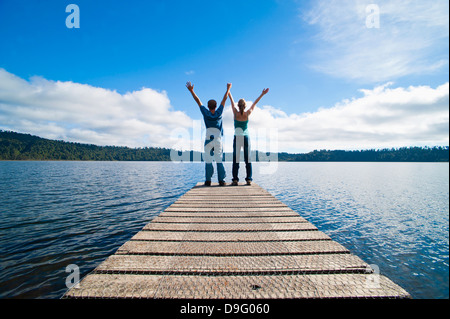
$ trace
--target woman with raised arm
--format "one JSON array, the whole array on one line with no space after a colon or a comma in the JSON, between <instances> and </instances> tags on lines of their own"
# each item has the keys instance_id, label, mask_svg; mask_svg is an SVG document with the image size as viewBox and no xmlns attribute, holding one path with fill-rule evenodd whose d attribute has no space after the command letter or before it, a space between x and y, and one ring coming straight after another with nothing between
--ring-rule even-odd
<instances>
[{"instance_id":1,"label":"woman with raised arm","mask_svg":"<svg viewBox=\"0 0 450 319\"><path fill-rule=\"evenodd\" d=\"M230 91L229 95L234 116L234 123L235 131L233 145L233 163L232 172L233 176L232 185L237 187L239 179L238 176L241 148L244 148L244 159L246 167L246 178L245 178L247 185L251 185L252 179L252 166L250 158L251 149L248 128L248 118L253 111L256 105L264 95L268 93L269 89L268 88L263 90L261 94L247 111L245 111L246 106L246 102L243 98L238 101L238 109L236 109L234 101Z\"/></svg>"}]
</instances>

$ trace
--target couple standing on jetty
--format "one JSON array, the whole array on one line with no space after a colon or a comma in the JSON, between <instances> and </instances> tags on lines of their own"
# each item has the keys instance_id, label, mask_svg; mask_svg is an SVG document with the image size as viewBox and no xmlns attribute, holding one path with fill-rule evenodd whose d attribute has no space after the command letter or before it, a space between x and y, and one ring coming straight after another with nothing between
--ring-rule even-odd
<instances>
[{"instance_id":1,"label":"couple standing on jetty","mask_svg":"<svg viewBox=\"0 0 450 319\"><path fill-rule=\"evenodd\" d=\"M232 110L234 115L234 123L235 131L233 145L233 160L232 175L233 173L232 185L237 186L239 181L238 174L241 148L244 148L244 159L246 167L246 179L247 185L251 185L252 177L252 165L250 161L250 142L248 130L248 119L250 115L259 101L269 90L268 88L263 90L261 94L247 111L245 111L246 103L245 99L240 99L238 103L238 109L236 109L234 101L230 91L232 84L228 82L226 92L218 109L216 109L218 103L214 100L209 100L206 108L202 103L194 91L194 85L187 81L186 86L197 103L204 118L206 128L205 149L205 186L210 186L212 176L214 172L212 161L216 160L219 184L221 186L227 185L224 180L226 176L225 170L222 161L222 155L223 151L222 144L223 129L222 124L222 115L225 103L228 97L230 98Z\"/></svg>"}]
</instances>

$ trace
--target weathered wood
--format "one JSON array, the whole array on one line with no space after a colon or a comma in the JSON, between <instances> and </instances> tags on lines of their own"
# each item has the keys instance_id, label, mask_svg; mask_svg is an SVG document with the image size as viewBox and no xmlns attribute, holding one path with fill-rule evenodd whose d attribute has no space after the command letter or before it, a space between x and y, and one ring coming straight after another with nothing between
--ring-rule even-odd
<instances>
[{"instance_id":1,"label":"weathered wood","mask_svg":"<svg viewBox=\"0 0 450 319\"><path fill-rule=\"evenodd\" d=\"M174 209L179 208L207 208L211 209L222 208L262 208L266 209L279 208L285 208L290 209L285 204L273 203L248 202L221 203L213 202L215 203L205 203L201 204L195 203L173 203L170 207Z\"/></svg>"},{"instance_id":2,"label":"weathered wood","mask_svg":"<svg viewBox=\"0 0 450 319\"><path fill-rule=\"evenodd\" d=\"M218 223L222 224L249 223L292 223L307 222L303 217L297 216L291 217L293 216L266 217L268 218L260 217L239 217L235 218L219 217L177 217L159 216L152 220L153 223Z\"/></svg>"},{"instance_id":3,"label":"weathered wood","mask_svg":"<svg viewBox=\"0 0 450 319\"><path fill-rule=\"evenodd\" d=\"M368 265L359 258L350 254L326 254L304 255L242 256L186 256L182 255L178 256L170 255L122 255L116 254L111 256L94 271L97 273L123 273L136 274L140 273L155 274L188 274L193 273L216 274L237 274L241 273L250 274L270 273L277 272L277 273L284 272L308 274L316 273L367 273L368 269Z\"/></svg>"},{"instance_id":4,"label":"weathered wood","mask_svg":"<svg viewBox=\"0 0 450 319\"><path fill-rule=\"evenodd\" d=\"M315 226L308 222L299 222L295 223L238 223L231 224L225 223L221 224L215 223L149 223L142 229L147 230L151 230L155 231L160 230L185 231L194 231L198 232L205 231L209 232L213 231L217 232L242 231L283 231L289 231L296 230L300 231L307 230L318 230Z\"/></svg>"},{"instance_id":5,"label":"weathered wood","mask_svg":"<svg viewBox=\"0 0 450 319\"><path fill-rule=\"evenodd\" d=\"M289 212L292 210L288 207L173 207L171 206L164 211L166 212Z\"/></svg>"},{"instance_id":6,"label":"weathered wood","mask_svg":"<svg viewBox=\"0 0 450 319\"><path fill-rule=\"evenodd\" d=\"M379 285L372 285L368 282L371 275L363 274L351 274L293 275L289 274L248 276L244 275L207 276L189 275L101 274L94 273L86 277L81 283L79 288L71 289L66 293L66 297L81 298L150 298L191 299L195 298L208 299L216 298L239 299L271 299L294 298L408 298L409 294L404 290L384 276L376 277Z\"/></svg>"},{"instance_id":7,"label":"weathered wood","mask_svg":"<svg viewBox=\"0 0 450 319\"><path fill-rule=\"evenodd\" d=\"M165 241L157 242L135 240L127 242L117 250L116 254L173 254L176 252L186 255L258 255L279 255L302 254L346 253L350 253L345 247L333 241L284 241L280 242L276 241L260 242L205 242Z\"/></svg>"},{"instance_id":8,"label":"weathered wood","mask_svg":"<svg viewBox=\"0 0 450 319\"><path fill-rule=\"evenodd\" d=\"M272 231L248 232L241 231L217 232L193 232L171 231L139 231L131 240L164 241L186 241L215 242L222 241L226 242L239 241L282 241L286 240L290 241L303 240L307 240L311 241L316 240L332 240L329 236L322 232L318 231L288 231L276 232Z\"/></svg>"},{"instance_id":9,"label":"weathered wood","mask_svg":"<svg viewBox=\"0 0 450 319\"><path fill-rule=\"evenodd\" d=\"M220 187L216 184L206 188L199 183L160 214L81 281L80 285L66 291L65 298L276 298L408 298L410 294L385 277L374 273L370 266L328 236L258 185Z\"/></svg>"},{"instance_id":10,"label":"weathered wood","mask_svg":"<svg viewBox=\"0 0 450 319\"><path fill-rule=\"evenodd\" d=\"M230 217L234 218L255 217L296 217L300 215L292 211L280 212L216 212L210 211L212 212L163 212L158 216L171 217L198 217L205 218L203 217L213 218L217 218Z\"/></svg>"}]
</instances>

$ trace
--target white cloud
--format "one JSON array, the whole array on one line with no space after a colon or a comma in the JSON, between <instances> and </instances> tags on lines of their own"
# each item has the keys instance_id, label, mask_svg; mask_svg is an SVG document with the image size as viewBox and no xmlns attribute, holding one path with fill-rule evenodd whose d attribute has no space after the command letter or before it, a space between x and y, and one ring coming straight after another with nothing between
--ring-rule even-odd
<instances>
[{"instance_id":1,"label":"white cloud","mask_svg":"<svg viewBox=\"0 0 450 319\"><path fill-rule=\"evenodd\" d=\"M165 91L160 92L147 88L124 94L109 90L71 82L50 81L36 76L28 82L0 68L0 129L4 129L33 134L47 138L102 145L121 145L133 147L154 146L201 150L203 145L204 125L200 113L197 119L192 119L184 113L174 110ZM251 115L249 126L254 149L270 151L307 152L316 149L360 149L411 146L449 145L449 83L444 84L436 88L426 86L394 87L391 82L371 89L361 89L362 97L344 100L328 108L321 108L314 112L289 115L277 107L260 104ZM224 147L227 152L232 151L233 135L233 117L229 104L224 111Z\"/></svg>"},{"instance_id":2,"label":"white cloud","mask_svg":"<svg viewBox=\"0 0 450 319\"><path fill-rule=\"evenodd\" d=\"M185 113L173 110L166 92L160 92L147 88L123 94L113 91L84 84L70 82L50 81L40 77L34 77L27 81L9 73L5 69L0 69L0 128L33 134L47 138L102 145L117 145L134 147L143 146L169 146L174 143L170 138L170 131L176 128L190 128L193 122Z\"/></svg>"},{"instance_id":3,"label":"white cloud","mask_svg":"<svg viewBox=\"0 0 450 319\"><path fill-rule=\"evenodd\" d=\"M249 125L252 130L251 135L257 145L258 133L275 129L278 133L278 151L305 152L317 149L356 149L385 148L409 146L422 146L449 145L449 84L447 83L434 89L427 86L420 86L405 88L391 88L392 83L388 83L370 90L361 90L363 97L342 101L330 108L321 108L315 112L298 114L287 114L280 110L270 106L257 107L251 116ZM225 127L228 132L232 131L232 115L230 110L225 117Z\"/></svg>"},{"instance_id":4,"label":"white cloud","mask_svg":"<svg viewBox=\"0 0 450 319\"><path fill-rule=\"evenodd\" d=\"M449 2L445 0L424 1L418 0L379 0L375 2L371 0L356 0L352 1L332 0L312 1L313 7L308 11L302 13L302 18L313 27L317 27L317 34L313 39L317 45L311 54L312 58L311 67L319 71L340 78L363 81L369 83L374 82L387 81L407 75L430 73L448 66L449 11ZM367 14L366 7L373 3L377 4L380 10L380 28L366 28L366 22Z\"/></svg>"}]
</instances>

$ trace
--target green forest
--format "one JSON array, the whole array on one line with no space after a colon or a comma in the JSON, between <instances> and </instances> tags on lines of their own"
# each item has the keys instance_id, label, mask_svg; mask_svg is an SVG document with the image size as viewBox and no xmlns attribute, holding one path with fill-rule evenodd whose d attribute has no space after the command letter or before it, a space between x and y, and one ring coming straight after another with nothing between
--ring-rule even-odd
<instances>
[{"instance_id":1,"label":"green forest","mask_svg":"<svg viewBox=\"0 0 450 319\"><path fill-rule=\"evenodd\" d=\"M135 148L112 146L101 146L46 139L32 135L0 130L0 160L70 160L93 161L170 161L171 149L151 147ZM278 161L288 162L309 161L388 162L449 162L449 147L435 147L407 147L392 149L346 151L342 150L316 150L308 153L300 154L278 153ZM189 151L185 158L194 159L203 158L199 152ZM256 151L254 155L258 162L260 158L265 158L264 154ZM223 157L232 159L231 153Z\"/></svg>"},{"instance_id":2,"label":"green forest","mask_svg":"<svg viewBox=\"0 0 450 319\"><path fill-rule=\"evenodd\" d=\"M45 139L35 136L7 131L0 131L0 160L71 160L94 161L170 161L170 149L158 148L134 148L111 146L100 146Z\"/></svg>"}]
</instances>

